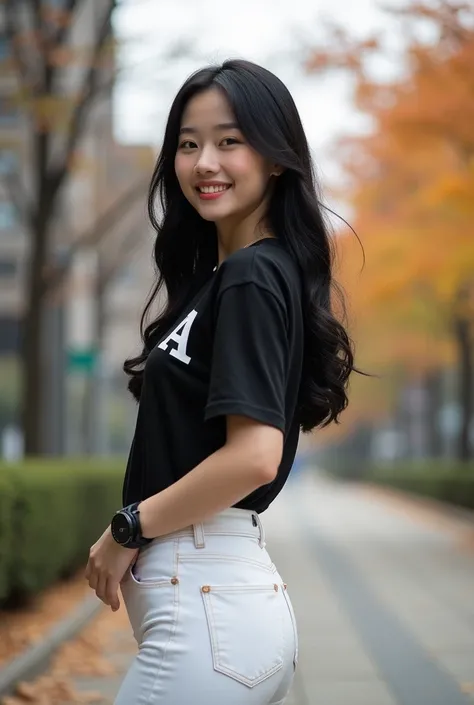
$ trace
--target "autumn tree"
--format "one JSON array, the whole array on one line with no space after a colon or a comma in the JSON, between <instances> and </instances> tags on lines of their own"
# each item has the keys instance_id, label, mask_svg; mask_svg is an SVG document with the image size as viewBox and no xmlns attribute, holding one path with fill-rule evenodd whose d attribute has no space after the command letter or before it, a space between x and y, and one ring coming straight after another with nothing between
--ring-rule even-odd
<instances>
[{"instance_id":1,"label":"autumn tree","mask_svg":"<svg viewBox=\"0 0 474 705\"><path fill-rule=\"evenodd\" d=\"M345 167L356 228L362 234L367 253L368 270L355 297L365 319L391 341L389 356L428 373L449 358L444 341L448 335L456 348L462 421L458 444L458 456L463 460L470 457L469 429L473 419L474 233L474 92L474 10L466 3L439 0L435 3L415 3L398 12L406 28L405 70L402 77L390 82L380 83L370 77L370 56L381 49L379 39L353 41L343 30L337 29L337 50L316 50L308 59L307 70L318 71L337 68L349 70L355 78L355 101L358 108L370 116L373 128L367 135L348 138L341 143L339 152ZM429 22L437 29L437 40L432 43L420 42L414 29L419 21ZM420 345L421 333L429 334L432 346Z\"/></svg>"},{"instance_id":2,"label":"autumn tree","mask_svg":"<svg viewBox=\"0 0 474 705\"><path fill-rule=\"evenodd\" d=\"M40 416L45 413L41 358L44 332L44 316L48 297L64 280L76 253L80 248L93 246L110 231L137 198L142 197L146 190L148 174L128 189L83 232L62 236L60 260L54 257L53 247L58 213L62 204L65 190L80 163L81 140L87 132L91 112L103 97L109 96L115 80L115 45L111 29L111 18L116 6L116 0L64 0L58 3L47 0L26 0L21 5L15 0L3 0L0 6L2 30L7 47L7 58L2 64L2 76L14 81L9 99L17 105L24 131L28 156L26 173L12 172L4 176L4 184L28 238L28 254L24 313L22 327L22 414L26 454L41 453L41 435Z\"/></svg>"}]
</instances>

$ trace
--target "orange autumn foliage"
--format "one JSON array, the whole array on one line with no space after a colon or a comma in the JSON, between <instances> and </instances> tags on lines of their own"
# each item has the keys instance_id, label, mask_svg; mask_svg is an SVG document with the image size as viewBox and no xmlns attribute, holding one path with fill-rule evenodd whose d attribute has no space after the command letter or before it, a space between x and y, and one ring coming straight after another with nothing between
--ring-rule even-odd
<instances>
[{"instance_id":1,"label":"orange autumn foliage","mask_svg":"<svg viewBox=\"0 0 474 705\"><path fill-rule=\"evenodd\" d=\"M365 247L366 267L361 273L361 258L354 238L343 233L337 238L342 262L340 278L349 294L355 339L359 353L359 364L370 372L381 372L388 391L390 384L384 373L401 365L409 374L420 375L453 361L454 353L452 321L458 310L458 292L467 286L472 293L471 304L462 313L474 320L474 9L471 4L440 0L430 3L413 3L399 14L413 27L421 20L432 24L437 30L437 39L428 44L414 39L405 47L403 76L391 82L380 83L370 78L366 65L374 51L380 50L380 43L372 39L354 42L339 28L337 50L318 50L305 62L309 71L318 71L343 68L352 72L355 82L354 100L357 108L370 117L373 127L370 134L342 139L337 150L347 178L342 197L348 198L354 214L351 220ZM362 385L365 391L356 400L357 410L363 417L382 410L380 398L372 405L367 400L367 390L376 387L370 380Z\"/></svg>"}]
</instances>

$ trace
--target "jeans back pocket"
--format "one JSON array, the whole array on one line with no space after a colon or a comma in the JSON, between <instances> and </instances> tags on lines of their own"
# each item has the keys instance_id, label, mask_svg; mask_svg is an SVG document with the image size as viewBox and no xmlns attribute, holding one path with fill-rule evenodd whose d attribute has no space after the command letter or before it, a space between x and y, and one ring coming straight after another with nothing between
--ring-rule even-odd
<instances>
[{"instance_id":1,"label":"jeans back pocket","mask_svg":"<svg viewBox=\"0 0 474 705\"><path fill-rule=\"evenodd\" d=\"M201 588L210 636L214 669L250 687L254 687L281 669L283 665L283 630L281 588L278 584L269 583L260 585L205 585Z\"/></svg>"}]
</instances>

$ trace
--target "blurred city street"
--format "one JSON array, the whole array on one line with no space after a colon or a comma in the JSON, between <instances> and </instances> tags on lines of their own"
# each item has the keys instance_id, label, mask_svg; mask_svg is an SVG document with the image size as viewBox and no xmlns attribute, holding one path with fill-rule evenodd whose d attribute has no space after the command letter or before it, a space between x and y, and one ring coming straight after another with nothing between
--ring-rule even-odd
<instances>
[{"instance_id":1,"label":"blurred city street","mask_svg":"<svg viewBox=\"0 0 474 705\"><path fill-rule=\"evenodd\" d=\"M467 519L452 518L435 509L426 509L407 499L396 500L368 488L336 483L308 472L299 474L264 515L268 548L289 588L299 626L300 651L297 675L288 705L467 705L474 700L474 602L472 598L474 581L474 525ZM103 693L103 703L111 703L133 654L133 644L128 627L123 618L113 639L114 649L107 655L120 672L112 676L77 679L75 685L81 690ZM109 620L119 620L114 614Z\"/></svg>"},{"instance_id":2,"label":"blurred city street","mask_svg":"<svg viewBox=\"0 0 474 705\"><path fill-rule=\"evenodd\" d=\"M474 705L474 5L466 0L398 0L394 2L334 0L240 0L229 15L216 0L196 5L184 0L3 0L0 4L0 705L111 705L136 650L124 607L115 615L98 600L85 579L93 547L125 500L124 472L133 502L158 494L228 443L227 425L205 417L219 357L238 393L258 391L264 375L253 372L254 358L263 370L282 358L278 373L264 372L272 402L246 405L226 392L222 415L245 415L285 431L284 467L296 447L296 420L302 433L286 488L263 515L268 549L288 587L299 627L299 663L288 705ZM302 304L291 308L282 287L286 326L271 345L271 318L256 319L259 307L246 303L243 315L222 314L227 334L220 334L214 303L208 325L191 330L199 285L221 302L221 263L237 250L257 243L261 233L274 236L295 260L302 275ZM247 73L235 95L225 82L237 80L238 58L255 63L287 87L299 114L279 89L251 91ZM148 354L167 350L167 368L152 374L152 394L142 393ZM211 105L201 123L187 116L194 100L218 98L226 117L218 120ZM191 98L183 82L205 66L208 77ZM246 444L251 468L267 465L253 440ZM212 336L235 354L238 365L218 353ZM250 288L268 288L256 269ZM222 474L205 498L215 502ZM164 499L173 521L182 514ZM247 461L239 454L236 479ZM292 325L290 310L305 324ZM269 110L260 105L274 91ZM195 493L182 494L194 507ZM140 403L151 399L152 414Z\"/></svg>"}]
</instances>

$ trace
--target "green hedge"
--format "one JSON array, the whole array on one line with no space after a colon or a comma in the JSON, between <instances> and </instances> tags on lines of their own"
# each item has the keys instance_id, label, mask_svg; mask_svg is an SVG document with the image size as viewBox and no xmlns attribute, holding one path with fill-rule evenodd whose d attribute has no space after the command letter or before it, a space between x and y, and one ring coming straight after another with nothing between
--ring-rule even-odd
<instances>
[{"instance_id":1,"label":"green hedge","mask_svg":"<svg viewBox=\"0 0 474 705\"><path fill-rule=\"evenodd\" d=\"M14 522L13 501L12 503L13 493L11 478L8 473L2 472L3 468L0 465L0 604L3 597L8 594L10 587L10 576L7 567L10 562L15 531Z\"/></svg>"},{"instance_id":2,"label":"green hedge","mask_svg":"<svg viewBox=\"0 0 474 705\"><path fill-rule=\"evenodd\" d=\"M42 459L13 465L0 464L0 604L12 599L16 601L26 599L61 578L71 574L86 562L90 546L97 540L109 522L112 515L121 505L121 489L124 471L124 460L107 461Z\"/></svg>"},{"instance_id":3,"label":"green hedge","mask_svg":"<svg viewBox=\"0 0 474 705\"><path fill-rule=\"evenodd\" d=\"M379 465L371 468L363 479L413 493L432 498L470 509L474 509L474 464L462 464L444 461L427 461L415 463L404 463L389 465Z\"/></svg>"},{"instance_id":4,"label":"green hedge","mask_svg":"<svg viewBox=\"0 0 474 705\"><path fill-rule=\"evenodd\" d=\"M314 455L313 462L334 478L347 481L370 482L396 488L408 492L450 503L454 505L474 510L474 462L462 463L455 460L444 459L438 460L402 461L391 463L374 463L366 458L365 460L350 455L345 448L339 449L337 447Z\"/></svg>"}]
</instances>

